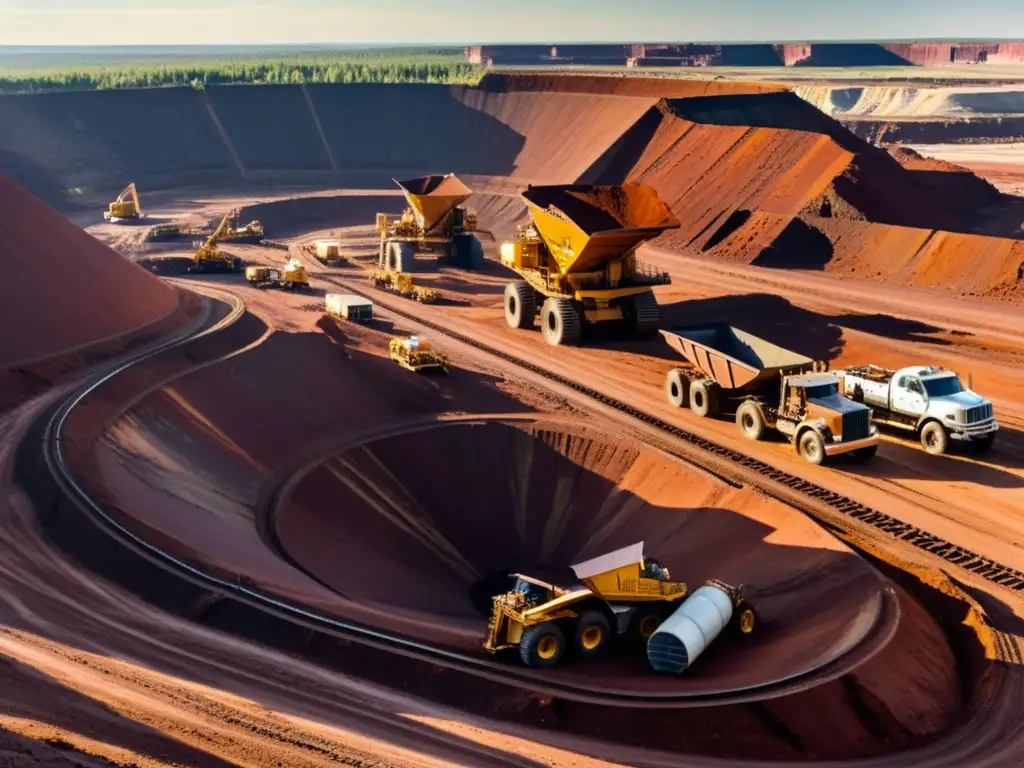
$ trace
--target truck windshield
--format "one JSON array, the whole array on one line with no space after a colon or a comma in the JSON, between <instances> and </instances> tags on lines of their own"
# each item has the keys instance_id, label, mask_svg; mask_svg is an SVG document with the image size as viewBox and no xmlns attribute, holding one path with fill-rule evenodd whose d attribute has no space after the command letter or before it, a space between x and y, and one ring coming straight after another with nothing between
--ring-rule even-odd
<instances>
[{"instance_id":1,"label":"truck windshield","mask_svg":"<svg viewBox=\"0 0 1024 768\"><path fill-rule=\"evenodd\" d=\"M924 387L927 393L931 398L950 396L964 391L961 382L957 376L950 376L936 379L929 379L923 380Z\"/></svg>"},{"instance_id":2,"label":"truck windshield","mask_svg":"<svg viewBox=\"0 0 1024 768\"><path fill-rule=\"evenodd\" d=\"M834 382L830 383L825 383L806 387L806 393L808 398L824 399L838 394L838 383Z\"/></svg>"}]
</instances>

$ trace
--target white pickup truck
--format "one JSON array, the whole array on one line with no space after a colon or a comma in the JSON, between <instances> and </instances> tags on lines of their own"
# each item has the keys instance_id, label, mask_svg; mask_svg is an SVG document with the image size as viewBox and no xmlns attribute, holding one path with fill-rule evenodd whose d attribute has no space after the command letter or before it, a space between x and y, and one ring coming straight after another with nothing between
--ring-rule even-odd
<instances>
[{"instance_id":1,"label":"white pickup truck","mask_svg":"<svg viewBox=\"0 0 1024 768\"><path fill-rule=\"evenodd\" d=\"M842 394L873 409L873 422L917 433L925 451L936 456L945 453L951 440L974 444L982 452L991 446L999 426L994 416L991 402L964 387L955 372L935 367L915 366L896 371L869 365L834 372L839 376Z\"/></svg>"}]
</instances>

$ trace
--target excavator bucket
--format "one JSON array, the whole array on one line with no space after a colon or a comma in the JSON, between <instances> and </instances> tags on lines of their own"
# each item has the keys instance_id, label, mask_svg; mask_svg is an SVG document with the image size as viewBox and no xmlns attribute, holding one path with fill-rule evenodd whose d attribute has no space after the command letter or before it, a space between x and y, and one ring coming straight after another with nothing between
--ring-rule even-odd
<instances>
[{"instance_id":1,"label":"excavator bucket","mask_svg":"<svg viewBox=\"0 0 1024 768\"><path fill-rule=\"evenodd\" d=\"M452 174L426 176L402 181L394 180L404 193L413 212L418 226L428 233L438 226L449 212L473 195L470 189Z\"/></svg>"},{"instance_id":2,"label":"excavator bucket","mask_svg":"<svg viewBox=\"0 0 1024 768\"><path fill-rule=\"evenodd\" d=\"M656 237L666 230L680 227L679 223L651 185L630 182L620 186L576 185L531 186L521 195L529 207L537 230L564 274L592 271L602 268L607 260L627 254L644 242Z\"/></svg>"}]
</instances>

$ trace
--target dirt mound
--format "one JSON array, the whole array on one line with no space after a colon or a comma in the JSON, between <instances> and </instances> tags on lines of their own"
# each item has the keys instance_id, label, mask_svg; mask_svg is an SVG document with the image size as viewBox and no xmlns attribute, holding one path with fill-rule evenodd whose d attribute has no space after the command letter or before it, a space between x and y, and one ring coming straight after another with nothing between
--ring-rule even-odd
<instances>
[{"instance_id":1,"label":"dirt mound","mask_svg":"<svg viewBox=\"0 0 1024 768\"><path fill-rule=\"evenodd\" d=\"M786 91L785 86L767 83L722 82L701 79L689 80L667 78L581 74L577 75L564 74L548 75L495 73L486 75L477 86L481 90L497 93L532 91L556 93L576 93L663 98L674 98L779 92Z\"/></svg>"},{"instance_id":2,"label":"dirt mound","mask_svg":"<svg viewBox=\"0 0 1024 768\"><path fill-rule=\"evenodd\" d=\"M52 357L69 350L140 329L165 317L179 305L176 291L91 237L41 201L0 174L0 240L4 245L4 277L0 294L0 367L6 368Z\"/></svg>"},{"instance_id":3,"label":"dirt mound","mask_svg":"<svg viewBox=\"0 0 1024 768\"><path fill-rule=\"evenodd\" d=\"M1004 205L986 184L959 170L924 166L903 154L895 157L869 144L795 94L777 85L665 78L500 73L487 75L478 87L423 85L222 86L200 91L174 88L90 94L76 93L5 97L0 116L0 170L9 169L50 200L67 200L72 189L115 195L129 172L143 187L202 178L265 180L310 180L393 190L393 179L454 172L480 192L488 188L473 178L508 184L511 198L527 185L640 181L653 185L683 225L659 238L659 245L703 251L713 258L851 272L837 260L849 242L876 237L875 225L949 232L1015 236L1011 211L1000 213L996 224L983 209ZM523 210L499 196L481 201L481 222L508 236ZM334 213L308 205L282 214L275 231L335 224ZM903 263L918 256L898 249L877 256L881 263ZM1008 295L1003 283L983 287L984 292ZM983 267L982 273L1004 275L1001 263ZM901 243L915 239L895 234L886 241ZM844 223L818 227L815 218ZM881 277L865 267L857 275ZM967 282L948 286L965 292ZM294 213L299 224L284 221ZM110 135L126 137L111 144Z\"/></svg>"}]
</instances>

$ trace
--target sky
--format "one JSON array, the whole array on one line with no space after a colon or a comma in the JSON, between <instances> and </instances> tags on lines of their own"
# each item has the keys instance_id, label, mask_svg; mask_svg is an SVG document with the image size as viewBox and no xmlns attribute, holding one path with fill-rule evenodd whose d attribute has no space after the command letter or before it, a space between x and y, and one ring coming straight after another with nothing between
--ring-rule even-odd
<instances>
[{"instance_id":1,"label":"sky","mask_svg":"<svg viewBox=\"0 0 1024 768\"><path fill-rule=\"evenodd\" d=\"M342 43L447 44L518 42L792 41L837 39L1024 38L1024 0L735 0L436 0L0 0L0 45L130 45Z\"/></svg>"}]
</instances>

